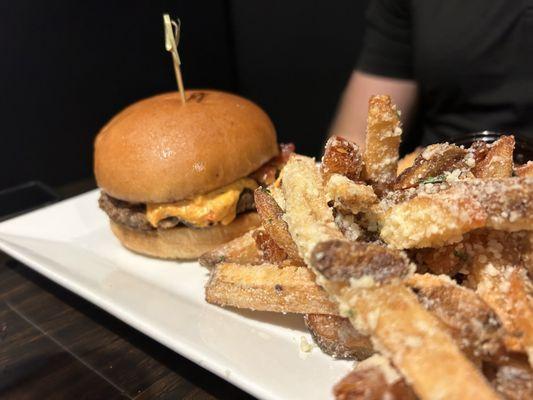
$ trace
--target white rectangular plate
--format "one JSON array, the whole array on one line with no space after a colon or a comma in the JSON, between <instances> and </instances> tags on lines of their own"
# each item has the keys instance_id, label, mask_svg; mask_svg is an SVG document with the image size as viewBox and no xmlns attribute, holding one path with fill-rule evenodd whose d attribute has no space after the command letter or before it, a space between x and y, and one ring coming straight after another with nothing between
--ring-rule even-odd
<instances>
[{"instance_id":1,"label":"white rectangular plate","mask_svg":"<svg viewBox=\"0 0 533 400\"><path fill-rule=\"evenodd\" d=\"M131 253L122 247L110 231L107 217L97 206L98 191L96 190L4 222L0 224L0 249L21 261L43 275L74 292L161 343L255 396L266 399L330 399L333 385L350 370L351 362L331 359L315 347L310 353L301 353L299 347L302 337L311 342L301 316L218 308L206 303L204 299L204 287L209 273L196 262L180 262L156 260Z\"/></svg>"}]
</instances>

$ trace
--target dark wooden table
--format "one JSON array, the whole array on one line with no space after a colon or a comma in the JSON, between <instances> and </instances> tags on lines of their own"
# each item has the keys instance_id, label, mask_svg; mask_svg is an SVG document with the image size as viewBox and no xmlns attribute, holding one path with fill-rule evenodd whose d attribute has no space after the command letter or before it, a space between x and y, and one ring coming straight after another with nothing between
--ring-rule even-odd
<instances>
[{"instance_id":1,"label":"dark wooden table","mask_svg":"<svg viewBox=\"0 0 533 400\"><path fill-rule=\"evenodd\" d=\"M251 399L249 395L149 338L110 315L38 274L0 251L0 399L108 399L127 398L140 400L149 399ZM57 190L64 198L87 190L94 186L93 181L83 181Z\"/></svg>"}]
</instances>

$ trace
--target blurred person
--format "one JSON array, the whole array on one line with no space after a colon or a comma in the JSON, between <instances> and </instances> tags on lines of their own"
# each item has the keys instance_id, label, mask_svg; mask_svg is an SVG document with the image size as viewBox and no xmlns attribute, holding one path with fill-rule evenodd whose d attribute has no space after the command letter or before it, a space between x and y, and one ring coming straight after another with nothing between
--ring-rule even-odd
<instances>
[{"instance_id":1,"label":"blurred person","mask_svg":"<svg viewBox=\"0 0 533 400\"><path fill-rule=\"evenodd\" d=\"M456 0L372 0L367 11L367 24L363 47L357 65L344 92L330 133L347 137L364 147L368 98L374 94L389 94L402 112L402 121L407 134L416 114L418 142L424 145L451 140L467 133L488 130L519 134L531 137L533 133L533 1L483 0L460 1Z\"/></svg>"}]
</instances>

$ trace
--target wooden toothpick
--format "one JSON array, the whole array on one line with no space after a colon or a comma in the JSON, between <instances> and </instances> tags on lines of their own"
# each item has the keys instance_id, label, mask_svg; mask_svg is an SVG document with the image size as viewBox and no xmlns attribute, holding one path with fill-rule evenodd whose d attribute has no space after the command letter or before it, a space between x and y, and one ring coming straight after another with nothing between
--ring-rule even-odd
<instances>
[{"instance_id":1,"label":"wooden toothpick","mask_svg":"<svg viewBox=\"0 0 533 400\"><path fill-rule=\"evenodd\" d=\"M183 105L186 102L185 93L181 71L180 67L181 63L179 55L177 50L177 46L179 42L180 34L180 26L181 24L179 18L176 23L176 21L170 19L169 14L164 14L163 18L165 33L165 49L170 52L171 52L173 60L173 64L177 82L181 98Z\"/></svg>"}]
</instances>

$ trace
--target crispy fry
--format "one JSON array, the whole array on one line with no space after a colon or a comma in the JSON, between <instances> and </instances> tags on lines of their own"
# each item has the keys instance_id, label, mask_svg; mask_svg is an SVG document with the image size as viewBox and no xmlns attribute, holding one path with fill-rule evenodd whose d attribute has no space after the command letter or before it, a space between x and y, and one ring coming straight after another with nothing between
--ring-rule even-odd
<instances>
[{"instance_id":1,"label":"crispy fry","mask_svg":"<svg viewBox=\"0 0 533 400\"><path fill-rule=\"evenodd\" d=\"M285 199L286 212L284 218L288 225L289 231L298 248L300 256L307 262L315 245L320 242L330 239L342 239L343 235L337 227L334 221L332 211L328 206L321 177L313 159L298 155L292 155L284 169L282 188Z\"/></svg>"},{"instance_id":2,"label":"crispy fry","mask_svg":"<svg viewBox=\"0 0 533 400\"><path fill-rule=\"evenodd\" d=\"M417 157L413 165L402 172L397 178L393 187L395 190L404 189L416 186L420 183L431 178L435 179L447 172L451 172L455 169L460 168L465 168L466 165L464 161L467 151L455 145L446 143L441 143L428 146Z\"/></svg>"},{"instance_id":3,"label":"crispy fry","mask_svg":"<svg viewBox=\"0 0 533 400\"><path fill-rule=\"evenodd\" d=\"M515 143L514 136L502 136L495 142L489 145L488 151L483 159L476 163L472 170L476 178L500 178L511 177L513 170L513 154Z\"/></svg>"},{"instance_id":4,"label":"crispy fry","mask_svg":"<svg viewBox=\"0 0 533 400\"><path fill-rule=\"evenodd\" d=\"M443 398L451 399L474 398L474 394L479 391L481 398L497 398L477 370L464 356L447 332L443 323L427 312L410 291L401 284L386 284L382 286L376 286L376 280L360 278L354 281L349 275L353 268L350 255L339 257L339 248L335 248L332 257L324 256L326 244L320 244L311 257L311 265L318 271L325 271L328 281L324 283L327 290L335 295L340 304L341 314L347 315L358 331L371 336L375 348L390 357L412 384L417 394L424 398L433 398L442 391ZM457 389L468 382L468 389ZM351 283L351 287L347 286L347 281ZM399 275L393 271L392 276ZM339 284L342 278L344 285Z\"/></svg>"},{"instance_id":5,"label":"crispy fry","mask_svg":"<svg viewBox=\"0 0 533 400\"><path fill-rule=\"evenodd\" d=\"M353 288L348 288L344 285L338 285L341 278L345 283L348 277L343 273L346 269L346 257L327 258L322 255L324 251L319 245L311 259L311 263L316 271L328 271L324 277L329 280L324 285L330 293L334 293L341 306L341 311L348 315L356 328L371 335L375 346L382 352L391 356L393 360L413 383L416 392L424 398L431 398L436 395L435 389L445 390L449 379L458 383L468 375L471 384L490 398L496 398L480 375L466 359L445 331L445 326L425 311L401 284L387 284L375 287L374 278L369 281L362 278L357 280L349 279ZM424 365L428 368L437 360L446 359L450 364L438 366L444 368L440 373L447 379L439 379L439 375L431 375L432 385L428 386L426 372L419 366ZM451 389L446 392L445 398L460 398L464 394ZM409 321L417 321L414 325ZM447 370L453 370L454 374ZM463 372L456 374L458 370ZM436 359L432 360L433 355Z\"/></svg>"},{"instance_id":6,"label":"crispy fry","mask_svg":"<svg viewBox=\"0 0 533 400\"><path fill-rule=\"evenodd\" d=\"M467 256L465 251L463 242L461 242L437 248L427 248L417 249L414 253L414 258L418 266L423 270L428 270L433 273L438 275L443 274L450 276L453 276L467 267Z\"/></svg>"},{"instance_id":7,"label":"crispy fry","mask_svg":"<svg viewBox=\"0 0 533 400\"><path fill-rule=\"evenodd\" d=\"M362 158L359 151L359 147L354 143L341 137L336 136L332 136L327 142L325 146L325 150L321 165L321 171L324 181L327 181L332 174L339 174L344 176L353 181L356 181L360 179L362 168Z\"/></svg>"},{"instance_id":8,"label":"crispy fry","mask_svg":"<svg viewBox=\"0 0 533 400\"><path fill-rule=\"evenodd\" d=\"M241 236L236 238L231 241L220 246L213 250L203 254L199 259L199 262L202 266L210 268L221 262L226 262L244 264L258 264L263 262L262 256L256 247L256 243L253 237L254 232L263 231L259 228L248 232Z\"/></svg>"},{"instance_id":9,"label":"crispy fry","mask_svg":"<svg viewBox=\"0 0 533 400\"><path fill-rule=\"evenodd\" d=\"M220 263L212 271L210 279L206 286L206 301L212 304L264 311L299 313L338 314L338 306L331 301L325 291L315 283L314 274L309 269L295 266L289 266L281 267L273 264L251 265L244 265L228 263Z\"/></svg>"},{"instance_id":10,"label":"crispy fry","mask_svg":"<svg viewBox=\"0 0 533 400\"><path fill-rule=\"evenodd\" d=\"M301 261L297 248L288 230L287 224L283 219L284 212L282 210L268 191L262 188L257 188L254 193L254 197L257 210L261 218L261 222L263 227L268 234L276 243L280 247L285 251L289 258L299 262Z\"/></svg>"},{"instance_id":11,"label":"crispy fry","mask_svg":"<svg viewBox=\"0 0 533 400\"><path fill-rule=\"evenodd\" d=\"M406 169L412 166L416 158L424 149L423 147L418 147L412 152L407 154L398 161L397 174L398 175L399 175Z\"/></svg>"},{"instance_id":12,"label":"crispy fry","mask_svg":"<svg viewBox=\"0 0 533 400\"><path fill-rule=\"evenodd\" d=\"M344 237L349 240L354 241L362 238L362 237L367 235L367 232L360 227L357 220L357 216L348 212L347 214L341 210L335 209L335 214L334 221Z\"/></svg>"},{"instance_id":13,"label":"crispy fry","mask_svg":"<svg viewBox=\"0 0 533 400\"><path fill-rule=\"evenodd\" d=\"M472 154L474 161L474 166L479 164L486 156L490 148L489 143L485 141L481 140L476 140L476 141L472 143L472 144L468 150L469 153Z\"/></svg>"},{"instance_id":14,"label":"crispy fry","mask_svg":"<svg viewBox=\"0 0 533 400\"><path fill-rule=\"evenodd\" d=\"M364 164L363 171L363 177L370 183L379 187L386 186L395 181L399 155L399 147L402 133L400 117L395 105L392 104L390 96L382 95L377 95L370 98L367 122L366 145L363 157Z\"/></svg>"},{"instance_id":15,"label":"crispy fry","mask_svg":"<svg viewBox=\"0 0 533 400\"><path fill-rule=\"evenodd\" d=\"M287 260L288 256L286 252L272 239L268 233L262 230L260 230L253 233L253 237L255 241L258 250L261 255L263 260L270 263L279 264Z\"/></svg>"},{"instance_id":16,"label":"crispy fry","mask_svg":"<svg viewBox=\"0 0 533 400\"><path fill-rule=\"evenodd\" d=\"M341 175L337 174L332 174L328 181L326 188L326 193L329 205L333 203L335 214L335 222L343 234L346 238L353 241L366 238L367 240L371 240L370 234L375 235L377 228L377 221L373 209L378 203L378 199L372 186L360 183L356 183Z\"/></svg>"},{"instance_id":17,"label":"crispy fry","mask_svg":"<svg viewBox=\"0 0 533 400\"><path fill-rule=\"evenodd\" d=\"M336 174L332 174L327 182L326 187L327 200L334 202L334 206L342 210L351 212L353 214L368 210L374 205L378 203L378 198L373 190L372 186L354 182L342 175Z\"/></svg>"},{"instance_id":18,"label":"crispy fry","mask_svg":"<svg viewBox=\"0 0 533 400\"><path fill-rule=\"evenodd\" d=\"M394 367L390 363L386 358L380 355L375 355L362 362L357 364L354 371L351 372L335 385L334 390L335 400L416 400L417 398L412 390Z\"/></svg>"},{"instance_id":19,"label":"crispy fry","mask_svg":"<svg viewBox=\"0 0 533 400\"><path fill-rule=\"evenodd\" d=\"M440 321L421 306L413 293L402 284L390 284L382 286L366 288L358 287L343 290L338 296L341 311L349 313L350 320L358 330L371 336L375 349L390 358L410 383L418 396L422 399L494 399L498 398L481 374L459 349Z\"/></svg>"},{"instance_id":20,"label":"crispy fry","mask_svg":"<svg viewBox=\"0 0 533 400\"><path fill-rule=\"evenodd\" d=\"M472 264L469 282L480 296L496 313L502 322L507 333L506 344L510 351L524 351L528 354L530 362L533 366L533 290L531 282L527 276L527 270L523 260L524 247L530 246L529 234L522 232L510 234L503 232L486 230L472 234L470 240Z\"/></svg>"},{"instance_id":21,"label":"crispy fry","mask_svg":"<svg viewBox=\"0 0 533 400\"><path fill-rule=\"evenodd\" d=\"M416 393L424 399L442 398L451 399L475 398L496 399L497 397L482 376L461 352L452 339L444 330L442 323L422 307L413 293L401 284L387 284L376 287L373 279L362 278L350 281L353 288L347 288L345 282L332 282L322 275L317 280L340 304L340 309L351 321L358 330L366 334L370 334L375 348L391 358L394 363L412 384ZM327 208L322 183L311 159L293 156L286 165L282 187L284 192L286 203L286 219L292 236L299 249L301 255L318 275L323 267L320 263L328 258L313 255L314 247L318 242L337 239L344 240L334 225L331 211Z\"/></svg>"},{"instance_id":22,"label":"crispy fry","mask_svg":"<svg viewBox=\"0 0 533 400\"><path fill-rule=\"evenodd\" d=\"M470 257L467 247L471 249L470 241L468 240L469 234L465 234L464 238L461 242L437 248L429 248L415 249L411 251L411 255L418 265L419 270L425 271L429 271L437 275L442 274L453 276L459 272L467 273L470 265ZM530 239L530 245L521 249L524 260L524 264L529 270L530 277L533 277L533 232L523 232L524 235L528 235Z\"/></svg>"},{"instance_id":23,"label":"crispy fry","mask_svg":"<svg viewBox=\"0 0 533 400\"><path fill-rule=\"evenodd\" d=\"M393 282L411 275L414 271L415 267L404 253L381 245L359 242L349 242L342 240L331 240L319 243L314 249L310 263L316 270L330 282L343 282L348 283L353 280L364 278L370 278L373 282L381 284Z\"/></svg>"},{"instance_id":24,"label":"crispy fry","mask_svg":"<svg viewBox=\"0 0 533 400\"><path fill-rule=\"evenodd\" d=\"M460 241L464 233L486 225L486 215L482 207L476 200L466 196L458 197L453 193L447 196L443 192L435 195L419 196L396 206L387 211L381 221L381 238L391 246L399 249L408 248L438 247L446 244Z\"/></svg>"},{"instance_id":25,"label":"crispy fry","mask_svg":"<svg viewBox=\"0 0 533 400\"><path fill-rule=\"evenodd\" d=\"M471 189L471 194L482 204L488 216L487 223L487 227L510 232L525 230L533 230L533 178L507 178L499 180L497 179L492 180L478 181L478 186Z\"/></svg>"},{"instance_id":26,"label":"crispy fry","mask_svg":"<svg viewBox=\"0 0 533 400\"><path fill-rule=\"evenodd\" d=\"M282 178L283 174L283 169L280 174L280 176L276 182L267 189L270 191L270 194L280 209L284 212L285 208L285 201L281 187Z\"/></svg>"},{"instance_id":27,"label":"crispy fry","mask_svg":"<svg viewBox=\"0 0 533 400\"><path fill-rule=\"evenodd\" d=\"M500 329L501 323L494 313L474 292L459 286L450 280L426 274L427 275L415 275L407 279L408 284L414 288L422 305L440 319L444 324L446 329L456 341L461 349L473 358L494 359L503 353L502 333ZM392 251L381 246L371 245L360 243L349 243L337 241L319 243L316 248L311 262L330 282L349 281L364 276L371 277L376 282L382 283L406 274L412 271L403 256L397 255Z\"/></svg>"},{"instance_id":28,"label":"crispy fry","mask_svg":"<svg viewBox=\"0 0 533 400\"><path fill-rule=\"evenodd\" d=\"M525 164L515 166L514 170L514 174L517 176L522 177L533 177L533 161L529 161Z\"/></svg>"},{"instance_id":29,"label":"crispy fry","mask_svg":"<svg viewBox=\"0 0 533 400\"><path fill-rule=\"evenodd\" d=\"M320 169L311 158L293 154L267 191L256 190L255 199L263 227L238 244L248 252L250 239L254 238L260 250L255 252L270 262L259 265L219 263L214 267L206 289L206 300L213 304L269 311L303 313L305 322L315 341L324 352L338 358L364 359L374 352L379 354L361 363L334 388L336 399L464 399L531 398L533 394L533 373L525 358L533 365L533 200L533 162L513 168L514 136L503 136L493 144L477 141L468 149L447 143L433 145L421 150L413 161L403 160L407 167L400 166L398 160L401 126L399 115L389 96L373 96L369 103L366 150L362 158L356 145L337 136L328 140ZM239 247L235 244L220 252L233 256ZM273 167L262 174L272 182ZM212 254L204 262L214 266L216 256ZM444 275L420 274L427 271Z\"/></svg>"},{"instance_id":30,"label":"crispy fry","mask_svg":"<svg viewBox=\"0 0 533 400\"><path fill-rule=\"evenodd\" d=\"M373 354L373 348L369 337L356 331L348 319L334 315L312 314L306 314L304 318L306 325L310 332L314 340L323 352L336 358L364 360Z\"/></svg>"},{"instance_id":31,"label":"crispy fry","mask_svg":"<svg viewBox=\"0 0 533 400\"><path fill-rule=\"evenodd\" d=\"M496 366L496 370L493 378L491 382L494 387L500 395L502 395L505 400L528 400L533 399L533 371L526 361L518 358L512 358L507 362Z\"/></svg>"},{"instance_id":32,"label":"crispy fry","mask_svg":"<svg viewBox=\"0 0 533 400\"><path fill-rule=\"evenodd\" d=\"M528 276L533 283L533 231L528 232L523 232L526 236L526 238L523 243L524 243L522 251L523 251L522 255L523 263L528 271Z\"/></svg>"},{"instance_id":33,"label":"crispy fry","mask_svg":"<svg viewBox=\"0 0 533 400\"><path fill-rule=\"evenodd\" d=\"M446 276L439 276L428 274L415 274L407 279L407 285L412 288L423 306L440 320L446 326L447 330L455 340L461 350L473 360L500 360L505 354L503 342L503 331L501 322L492 309L473 291L459 285Z\"/></svg>"},{"instance_id":34,"label":"crispy fry","mask_svg":"<svg viewBox=\"0 0 533 400\"><path fill-rule=\"evenodd\" d=\"M503 178L486 180L476 179L444 183L437 185L423 185L415 191L416 196L398 204L389 205L381 203L382 209L386 209L381 216L381 238L396 248L412 248L437 247L460 241L464 233L475 229L485 227L508 231L529 230L533 229L533 178Z\"/></svg>"}]
</instances>

